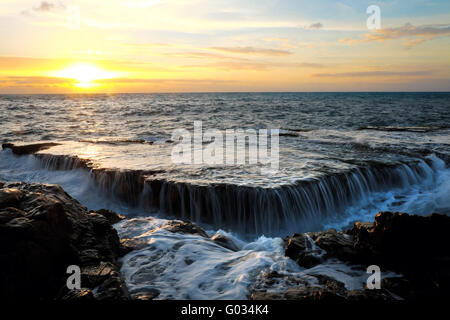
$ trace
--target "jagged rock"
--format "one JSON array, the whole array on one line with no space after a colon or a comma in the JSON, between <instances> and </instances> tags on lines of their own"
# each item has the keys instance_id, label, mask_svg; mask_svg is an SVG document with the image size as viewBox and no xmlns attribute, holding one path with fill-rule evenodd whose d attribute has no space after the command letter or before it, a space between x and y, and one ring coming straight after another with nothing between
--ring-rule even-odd
<instances>
[{"instance_id":1,"label":"jagged rock","mask_svg":"<svg viewBox=\"0 0 450 320\"><path fill-rule=\"evenodd\" d=\"M159 296L160 295L160 291L156 289L152 288L141 288L143 289L139 289L139 291L135 292L131 292L131 295L132 299L141 300L152 300Z\"/></svg>"},{"instance_id":2,"label":"jagged rock","mask_svg":"<svg viewBox=\"0 0 450 320\"><path fill-rule=\"evenodd\" d=\"M450 253L448 249L448 245L450 238L448 231L450 228L450 217L444 215L434 214L427 216L408 215L404 213L381 212L376 215L374 225L356 223L351 232L354 236L354 246L365 260L375 260L386 265L391 265L395 268L398 266L401 270L425 266L440 260L445 257L450 257ZM419 254L422 259L417 259ZM365 257L362 253L366 252Z\"/></svg>"},{"instance_id":3,"label":"jagged rock","mask_svg":"<svg viewBox=\"0 0 450 320\"><path fill-rule=\"evenodd\" d=\"M211 236L211 240L220 245L230 250L234 251L238 252L237 251L241 250L241 247L231 239L223 235L217 234L212 237Z\"/></svg>"},{"instance_id":4,"label":"jagged rock","mask_svg":"<svg viewBox=\"0 0 450 320\"><path fill-rule=\"evenodd\" d=\"M124 250L124 254L128 253L134 250L138 250L148 246L148 242L142 239L136 238L126 238L120 240L122 246Z\"/></svg>"},{"instance_id":5,"label":"jagged rock","mask_svg":"<svg viewBox=\"0 0 450 320\"><path fill-rule=\"evenodd\" d=\"M0 297L17 298L41 298L45 299L62 298L88 298L92 296L97 299L122 299L129 297L119 271L117 261L123 250L116 231L105 217L94 212L88 213L86 208L72 198L59 186L51 185L16 183L2 184L0 194L6 195L9 200L0 202ZM88 291L70 292L66 286L66 281L69 275L65 272L70 265L79 265L82 273L82 289ZM91 274L93 270L98 270L92 277L97 281L87 281L86 274Z\"/></svg>"},{"instance_id":6,"label":"jagged rock","mask_svg":"<svg viewBox=\"0 0 450 320\"><path fill-rule=\"evenodd\" d=\"M91 213L95 213L99 214L103 216L108 220L110 224L115 224L125 219L125 217L110 210L105 209L102 209L94 211L90 211Z\"/></svg>"},{"instance_id":7,"label":"jagged rock","mask_svg":"<svg viewBox=\"0 0 450 320\"><path fill-rule=\"evenodd\" d=\"M163 228L169 231L176 233L183 233L188 234L199 235L203 237L208 238L208 236L204 230L198 226L188 221L171 220L164 224L164 225L160 227Z\"/></svg>"},{"instance_id":8,"label":"jagged rock","mask_svg":"<svg viewBox=\"0 0 450 320\"><path fill-rule=\"evenodd\" d=\"M343 283L325 275L315 275L319 282L319 284L324 286L324 288L342 297L346 296L347 295L347 291L345 287L344 283Z\"/></svg>"},{"instance_id":9,"label":"jagged rock","mask_svg":"<svg viewBox=\"0 0 450 320\"><path fill-rule=\"evenodd\" d=\"M369 289L353 290L349 291L342 282L336 280L325 275L314 275L318 282L318 284L313 285L309 283L302 283L298 285L291 286L285 290L280 292L272 292L265 290L253 292L249 299L256 300L294 300L308 302L312 301L331 302L337 302L359 300L363 301L366 300L384 301L397 299L386 290L367 290ZM281 275L277 274L277 277L284 277Z\"/></svg>"},{"instance_id":10,"label":"jagged rock","mask_svg":"<svg viewBox=\"0 0 450 320\"><path fill-rule=\"evenodd\" d=\"M1 190L0 188L0 207L12 207L17 204L20 200L22 196L22 192L19 190L15 188L3 188L3 186Z\"/></svg>"},{"instance_id":11,"label":"jagged rock","mask_svg":"<svg viewBox=\"0 0 450 320\"><path fill-rule=\"evenodd\" d=\"M310 250L311 249L311 245L309 241L308 242L308 238L307 234L295 234L291 237L289 237L285 239L285 253L286 255L294 260L297 260L297 256L306 250Z\"/></svg>"},{"instance_id":12,"label":"jagged rock","mask_svg":"<svg viewBox=\"0 0 450 320\"><path fill-rule=\"evenodd\" d=\"M316 245L322 249L326 251L324 258L333 257L346 261L351 261L355 259L356 252L353 245L353 237L349 235L337 231L332 229L326 231L318 233L313 234L313 238Z\"/></svg>"},{"instance_id":13,"label":"jagged rock","mask_svg":"<svg viewBox=\"0 0 450 320\"><path fill-rule=\"evenodd\" d=\"M295 234L291 237L287 237L285 240L285 254L289 257L297 262L301 267L310 268L321 263L329 258L335 258L346 261L352 261L357 259L357 252L354 248L352 236L332 229L321 232L316 232L304 234Z\"/></svg>"},{"instance_id":14,"label":"jagged rock","mask_svg":"<svg viewBox=\"0 0 450 320\"><path fill-rule=\"evenodd\" d=\"M450 224L450 217L444 215L434 214L427 216L419 216L402 213L381 212L376 215L374 223L356 222L352 229L344 232L338 232L334 230L304 234L296 234L285 239L285 254L293 259L301 266L309 268L327 259L334 258L362 266L377 265L381 267L382 271L394 271L403 275L403 278L384 279L386 289L402 298L435 297L445 296L450 288L450 253L448 249ZM378 299L393 298L386 292L367 290L367 292L353 292L346 298L351 299ZM309 238L314 240L314 245L325 251L319 258L311 261L310 256L318 256L314 252L315 248L310 244Z\"/></svg>"},{"instance_id":15,"label":"jagged rock","mask_svg":"<svg viewBox=\"0 0 450 320\"><path fill-rule=\"evenodd\" d=\"M383 289L371 290L367 289L365 290L352 290L347 293L346 299L350 301L391 301L396 299L387 291Z\"/></svg>"},{"instance_id":16,"label":"jagged rock","mask_svg":"<svg viewBox=\"0 0 450 320\"><path fill-rule=\"evenodd\" d=\"M82 289L78 290L70 290L67 294L62 297L62 300L81 301L94 301L95 299L94 295L92 291L93 290L85 289Z\"/></svg>"},{"instance_id":17,"label":"jagged rock","mask_svg":"<svg viewBox=\"0 0 450 320\"><path fill-rule=\"evenodd\" d=\"M288 300L305 301L303 302L311 301L334 302L344 301L345 297L339 295L329 290L324 288L314 287L300 286L302 287L289 288L283 292L254 292L250 297L251 300Z\"/></svg>"},{"instance_id":18,"label":"jagged rock","mask_svg":"<svg viewBox=\"0 0 450 320\"><path fill-rule=\"evenodd\" d=\"M19 155L24 155L33 154L39 151L47 149L54 146L61 145L57 143L42 143L27 145L20 146L16 146L13 144L9 143L5 143L1 145L3 149L11 149L14 154Z\"/></svg>"},{"instance_id":19,"label":"jagged rock","mask_svg":"<svg viewBox=\"0 0 450 320\"><path fill-rule=\"evenodd\" d=\"M386 290L404 299L414 299L418 297L414 289L409 280L403 277L390 277L388 278L383 278L381 281L381 287Z\"/></svg>"},{"instance_id":20,"label":"jagged rock","mask_svg":"<svg viewBox=\"0 0 450 320\"><path fill-rule=\"evenodd\" d=\"M312 234L295 234L291 237L285 238L285 255L289 257L295 261L301 266L306 268L310 268L323 262L322 252L321 252L320 248L313 248L311 241L313 241L311 235Z\"/></svg>"}]
</instances>

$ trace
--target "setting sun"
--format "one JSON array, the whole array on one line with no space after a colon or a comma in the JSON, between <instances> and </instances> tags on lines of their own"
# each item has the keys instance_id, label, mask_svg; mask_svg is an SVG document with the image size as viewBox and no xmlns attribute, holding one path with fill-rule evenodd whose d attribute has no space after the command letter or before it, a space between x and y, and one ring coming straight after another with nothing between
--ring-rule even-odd
<instances>
[{"instance_id":1,"label":"setting sun","mask_svg":"<svg viewBox=\"0 0 450 320\"><path fill-rule=\"evenodd\" d=\"M54 75L58 77L65 78L73 79L77 81L74 85L80 88L89 88L97 86L99 84L94 82L97 80L108 79L116 77L117 75L116 73L103 70L94 65L90 63L77 63L63 70L56 72Z\"/></svg>"}]
</instances>

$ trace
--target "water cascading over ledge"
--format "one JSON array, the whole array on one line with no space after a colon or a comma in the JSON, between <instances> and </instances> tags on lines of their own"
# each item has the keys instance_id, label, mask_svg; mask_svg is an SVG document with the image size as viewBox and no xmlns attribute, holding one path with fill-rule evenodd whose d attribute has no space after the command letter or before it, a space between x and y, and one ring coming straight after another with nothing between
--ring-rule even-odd
<instances>
[{"instance_id":1,"label":"water cascading over ledge","mask_svg":"<svg viewBox=\"0 0 450 320\"><path fill-rule=\"evenodd\" d=\"M296 231L311 230L319 227L324 218L332 216L350 206L366 199L373 192L386 191L396 188L403 189L427 181L433 182L436 172L433 168L433 160L429 158L425 160L418 160L408 164L388 165L375 164L353 169L346 172L327 175L314 179L302 180L290 185L283 185L273 188L254 187L215 183L208 185L198 185L182 182L170 181L158 178L158 171L104 169L95 168L90 162L76 157L45 154L36 154L45 168L52 170L69 170L82 168L89 171L94 183L108 196L116 198L132 206L147 209L156 209L167 215L196 222L207 223L216 227L249 234L275 235L282 231Z\"/></svg>"}]
</instances>

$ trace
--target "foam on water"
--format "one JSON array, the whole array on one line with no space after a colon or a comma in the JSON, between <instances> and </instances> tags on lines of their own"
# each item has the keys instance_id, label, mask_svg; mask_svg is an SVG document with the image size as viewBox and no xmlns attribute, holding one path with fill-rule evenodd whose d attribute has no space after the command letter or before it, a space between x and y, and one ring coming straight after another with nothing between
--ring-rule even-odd
<instances>
[{"instance_id":1,"label":"foam on water","mask_svg":"<svg viewBox=\"0 0 450 320\"><path fill-rule=\"evenodd\" d=\"M262 276L269 271L276 271L292 281L301 281L310 283L314 285L316 281L314 275L325 274L344 283L349 290L362 288L367 278L365 271L361 269L353 269L345 264L337 261L315 267L307 270L300 267L293 261L284 256L283 240L279 238L267 238L263 236L253 241L244 242L230 234L226 234L228 238L243 244L242 250L235 252L223 247L204 237L171 232L159 227L164 224L165 220L150 218L136 218L118 223L116 227L121 237L126 238L130 237L143 241L147 244L141 249L133 251L121 259L122 265L121 271L132 294L144 293L152 289L157 289L160 293L157 299L249 299L250 288L257 288ZM279 283L270 287L271 291L286 289L286 280L279 279Z\"/></svg>"},{"instance_id":2,"label":"foam on water","mask_svg":"<svg viewBox=\"0 0 450 320\"><path fill-rule=\"evenodd\" d=\"M235 252L221 246L208 239L199 236L175 233L156 227L163 222L150 218L136 218L119 223L116 227L121 237L132 234L136 239L143 240L148 244L144 248L131 252L122 259L123 265L121 270L132 294L151 288L157 289L161 292L158 299L244 299L248 298L248 288L261 270L269 267L278 259L283 259L282 248L282 242L280 238L269 239L262 237L254 242L247 244L241 251ZM139 229L143 232L130 232L130 229Z\"/></svg>"},{"instance_id":3,"label":"foam on water","mask_svg":"<svg viewBox=\"0 0 450 320\"><path fill-rule=\"evenodd\" d=\"M136 218L120 222L115 226L121 238L131 238L139 240L143 248L131 252L121 259L122 265L121 270L131 294L136 295L143 294L155 289L159 291L158 299L248 299L252 290L265 290L269 292L280 292L291 286L295 286L302 283L312 286L320 286L316 276L325 275L343 283L348 290L363 289L368 277L365 269L359 266L351 266L337 260L332 260L309 269L299 267L295 262L284 255L283 239L279 238L269 238L262 236L253 241L245 242L233 235L219 230L218 233L242 245L242 249L236 252L223 247L209 239L198 235L189 235L171 232L161 227L168 220L151 218ZM265 281L265 275L274 271L279 275L267 285ZM399 276L391 272L383 272L382 277ZM214 235L213 231L208 235Z\"/></svg>"},{"instance_id":4,"label":"foam on water","mask_svg":"<svg viewBox=\"0 0 450 320\"><path fill-rule=\"evenodd\" d=\"M118 200L104 195L98 188L90 177L90 173L82 169L76 169L64 171L60 170L49 170L44 167L41 161L32 155L20 156L21 157L14 156L10 150L0 151L0 181L31 182L57 184L63 187L64 190L81 203L92 210L104 208L109 208L118 212L133 212L133 208Z\"/></svg>"}]
</instances>

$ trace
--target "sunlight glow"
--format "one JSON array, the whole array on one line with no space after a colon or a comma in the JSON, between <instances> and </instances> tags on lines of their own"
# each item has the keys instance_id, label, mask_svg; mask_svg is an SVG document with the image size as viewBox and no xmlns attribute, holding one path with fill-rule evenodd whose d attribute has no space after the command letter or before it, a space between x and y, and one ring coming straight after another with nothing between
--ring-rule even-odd
<instances>
[{"instance_id":1,"label":"sunlight glow","mask_svg":"<svg viewBox=\"0 0 450 320\"><path fill-rule=\"evenodd\" d=\"M80 88L90 88L100 85L97 83L94 81L105 79L109 79L117 77L116 73L103 70L94 65L90 63L77 63L63 70L56 72L54 75L58 77L65 78L73 79L77 81L74 85Z\"/></svg>"}]
</instances>

